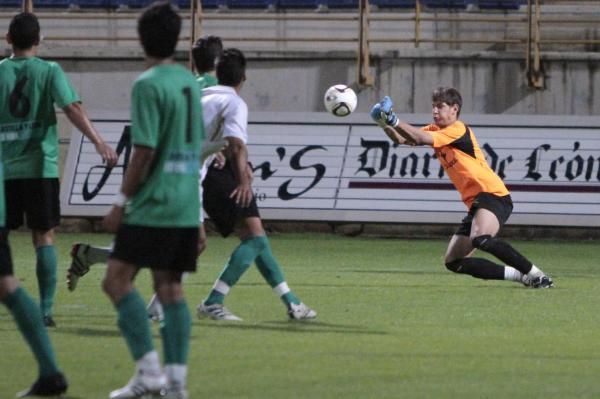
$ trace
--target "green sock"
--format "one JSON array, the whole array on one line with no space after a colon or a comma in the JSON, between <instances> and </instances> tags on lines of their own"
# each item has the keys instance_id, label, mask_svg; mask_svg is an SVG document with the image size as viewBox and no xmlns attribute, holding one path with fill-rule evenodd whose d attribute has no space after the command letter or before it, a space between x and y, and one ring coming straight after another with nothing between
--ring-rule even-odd
<instances>
[{"instance_id":1,"label":"green sock","mask_svg":"<svg viewBox=\"0 0 600 399\"><path fill-rule=\"evenodd\" d=\"M36 266L36 271L39 289L41 311L44 316L51 316L56 288L57 278L57 259L55 245L48 245L44 246L36 247L36 255L37 259Z\"/></svg>"},{"instance_id":2,"label":"green sock","mask_svg":"<svg viewBox=\"0 0 600 399\"><path fill-rule=\"evenodd\" d=\"M46 329L43 323L42 315L38 306L23 288L19 287L5 298L4 302L13 316L20 331L33 353L37 361L39 369L40 376L47 376L55 374L59 371L53 349Z\"/></svg>"},{"instance_id":3,"label":"green sock","mask_svg":"<svg viewBox=\"0 0 600 399\"><path fill-rule=\"evenodd\" d=\"M265 248L266 241L264 236L249 238L241 242L233 252L227 264L219 276L218 280L226 284L229 288L235 285L235 284L256 258ZM204 303L210 305L217 303L223 303L223 299L227 292L223 292L216 289L213 289Z\"/></svg>"},{"instance_id":4,"label":"green sock","mask_svg":"<svg viewBox=\"0 0 600 399\"><path fill-rule=\"evenodd\" d=\"M118 325L132 355L136 361L149 352L154 350L152 339L149 319L147 315L145 303L143 299L136 290L132 290L122 298L116 306L118 314Z\"/></svg>"},{"instance_id":5,"label":"green sock","mask_svg":"<svg viewBox=\"0 0 600 399\"><path fill-rule=\"evenodd\" d=\"M276 287L285 282L284 274L272 253L268 238L264 237L265 243L265 248L255 260L258 270L271 287L275 289ZM280 296L281 300L288 306L290 303L299 304L300 300L295 295L286 285L288 291Z\"/></svg>"},{"instance_id":6,"label":"green sock","mask_svg":"<svg viewBox=\"0 0 600 399\"><path fill-rule=\"evenodd\" d=\"M161 333L163 342L164 358L165 364L186 364L189 350L189 344L191 325L191 318L185 299L177 302L169 304L163 304L164 319L161 325Z\"/></svg>"}]
</instances>

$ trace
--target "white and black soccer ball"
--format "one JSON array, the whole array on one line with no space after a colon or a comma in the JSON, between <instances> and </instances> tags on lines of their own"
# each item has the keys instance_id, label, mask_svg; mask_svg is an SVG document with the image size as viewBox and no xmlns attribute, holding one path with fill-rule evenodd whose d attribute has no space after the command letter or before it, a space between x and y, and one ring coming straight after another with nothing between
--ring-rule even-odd
<instances>
[{"instance_id":1,"label":"white and black soccer ball","mask_svg":"<svg viewBox=\"0 0 600 399\"><path fill-rule=\"evenodd\" d=\"M356 109L357 103L357 95L349 86L338 84L327 89L324 96L324 104L327 111L338 117L343 117L351 114Z\"/></svg>"}]
</instances>

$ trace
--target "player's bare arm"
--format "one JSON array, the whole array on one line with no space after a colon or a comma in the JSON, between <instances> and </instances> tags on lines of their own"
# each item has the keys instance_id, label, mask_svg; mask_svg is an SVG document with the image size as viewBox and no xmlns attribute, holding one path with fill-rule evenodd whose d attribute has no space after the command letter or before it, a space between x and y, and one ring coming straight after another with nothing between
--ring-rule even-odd
<instances>
[{"instance_id":1,"label":"player's bare arm","mask_svg":"<svg viewBox=\"0 0 600 399\"><path fill-rule=\"evenodd\" d=\"M203 143L200 156L202 164L206 159L212 155L217 154L221 154L225 150L228 145L228 141L224 139L220 139L215 141L205 140Z\"/></svg>"},{"instance_id":2,"label":"player's bare arm","mask_svg":"<svg viewBox=\"0 0 600 399\"><path fill-rule=\"evenodd\" d=\"M198 241L197 252L199 256L206 248L207 246L207 239L206 232L204 226L204 224L200 224L199 229Z\"/></svg>"},{"instance_id":3,"label":"player's bare arm","mask_svg":"<svg viewBox=\"0 0 600 399\"><path fill-rule=\"evenodd\" d=\"M416 143L410 141L405 138L392 127L387 125L382 127L382 128L386 134L394 143L398 144L402 144L414 146L415 144Z\"/></svg>"},{"instance_id":4,"label":"player's bare arm","mask_svg":"<svg viewBox=\"0 0 600 399\"><path fill-rule=\"evenodd\" d=\"M64 107L63 110L69 121L87 137L95 146L97 152L107 164L107 165L112 167L116 164L118 157L114 149L106 144L95 129L85 111L83 105L79 102L74 102Z\"/></svg>"},{"instance_id":5,"label":"player's bare arm","mask_svg":"<svg viewBox=\"0 0 600 399\"><path fill-rule=\"evenodd\" d=\"M238 138L232 137L227 137L228 144L227 152L229 161L232 163L238 185L231 194L230 197L235 199L236 203L243 207L247 207L249 205L253 195L251 184L247 171L248 165L248 159L247 148L243 141Z\"/></svg>"},{"instance_id":6,"label":"player's bare arm","mask_svg":"<svg viewBox=\"0 0 600 399\"><path fill-rule=\"evenodd\" d=\"M405 122L399 121L393 128L394 131L403 138L408 143L419 146L424 145L433 145L433 138L431 134L409 124Z\"/></svg>"},{"instance_id":7,"label":"player's bare arm","mask_svg":"<svg viewBox=\"0 0 600 399\"><path fill-rule=\"evenodd\" d=\"M120 195L125 199L130 198L137 192L144 181L145 181L150 169L155 152L153 148L141 146L134 146L130 162L122 182ZM106 230L110 232L116 232L122 220L124 211L124 200L115 203L103 220L103 224Z\"/></svg>"}]
</instances>

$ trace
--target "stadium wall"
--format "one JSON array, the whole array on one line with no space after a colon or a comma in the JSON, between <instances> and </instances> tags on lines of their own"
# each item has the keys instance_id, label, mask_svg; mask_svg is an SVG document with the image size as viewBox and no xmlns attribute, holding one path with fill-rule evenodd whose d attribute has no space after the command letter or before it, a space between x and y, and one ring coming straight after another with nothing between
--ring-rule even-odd
<instances>
[{"instance_id":1,"label":"stadium wall","mask_svg":"<svg viewBox=\"0 0 600 399\"><path fill-rule=\"evenodd\" d=\"M546 115L568 115L591 116L600 114L600 74L598 70L599 53L549 53L543 63L547 76L545 89L539 90L530 89L525 82L523 60L518 56L500 52L454 52L403 50L375 57L372 61L372 72L375 79L374 87L360 91L357 112L367 112L372 104L383 96L389 94L395 99L397 111L401 113L425 113L429 111L431 89L440 85L453 85L461 91L464 101L463 113L478 114L527 114L542 118ZM319 53L283 54L249 53L248 80L242 92L251 112L323 112L322 96L327 87L335 83L353 83L356 78L355 58L353 53ZM87 108L92 111L125 112L129 107L131 85L143 68L142 59L127 52L117 59L96 56L92 58L74 55L54 57L48 49L42 49L42 56L58 59L79 92ZM64 150L68 144L70 129L66 126L61 130ZM185 63L185 54L180 53L179 60Z\"/></svg>"},{"instance_id":2,"label":"stadium wall","mask_svg":"<svg viewBox=\"0 0 600 399\"><path fill-rule=\"evenodd\" d=\"M543 65L546 77L546 88L538 90L528 87L525 80L523 59L518 56L500 52L466 52L402 50L375 57L371 60L371 71L375 79L374 86L359 93L358 112L367 112L373 102L385 95L391 95L396 101L396 111L403 113L421 113L429 111L431 89L441 85L457 87L463 96L465 112L479 114L594 115L600 114L600 74L598 69L599 53L546 54ZM351 84L356 81L356 62L354 53L324 53L281 54L249 53L248 79L242 93L251 111L272 112L323 112L322 96L326 88L335 83ZM92 59L69 57L59 60L78 90L86 106L93 110L125 110L129 108L130 88L135 78L144 69L141 59ZM56 59L45 50L43 55Z\"/></svg>"}]
</instances>

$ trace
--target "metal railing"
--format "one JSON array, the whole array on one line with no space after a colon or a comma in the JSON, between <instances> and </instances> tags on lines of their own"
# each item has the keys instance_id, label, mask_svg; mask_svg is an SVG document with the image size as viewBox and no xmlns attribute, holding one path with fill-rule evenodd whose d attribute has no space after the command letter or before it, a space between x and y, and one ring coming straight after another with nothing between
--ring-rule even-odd
<instances>
[{"instance_id":1,"label":"metal railing","mask_svg":"<svg viewBox=\"0 0 600 399\"><path fill-rule=\"evenodd\" d=\"M432 49L483 49L500 45L507 51L524 53L528 81L534 87L542 88L544 83L541 62L543 52L552 49L594 51L600 44L600 3L593 13L585 12L585 7L594 8L592 1L528 0L528 5L517 11L457 10L424 9L418 0L414 9L370 11L368 0L360 0L358 10L337 11L328 13L302 12L251 12L235 11L226 12L204 11L193 0L191 10L181 12L187 23L181 41L190 42L216 26L227 24L246 27L245 32L236 34L226 30L220 35L226 43L243 43L244 49L271 47L278 51L294 50L303 45L312 48L318 46L325 51L331 51L332 46L344 46L357 52L359 67L363 74L357 81L369 84L372 80L368 75L368 61L372 53L400 46L416 48L427 46ZM69 12L45 11L39 14L43 25L52 20L59 21L69 26L104 21L106 29L101 25L96 29L54 29L44 36L46 42L95 46L137 46L138 37L135 33L136 11L117 12L105 10L100 12L81 11ZM544 13L546 6L565 7L563 12ZM582 12L568 12L575 4L582 8ZM10 20L9 12L0 12L1 19ZM321 27L313 30L302 28L302 24ZM31 0L23 0L24 7L31 6Z\"/></svg>"}]
</instances>

